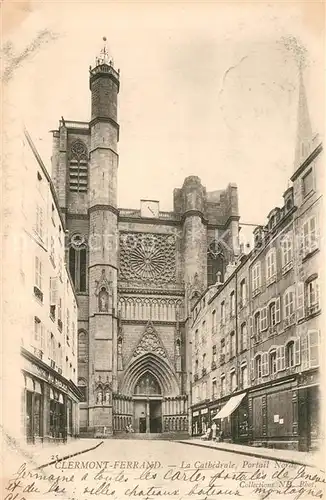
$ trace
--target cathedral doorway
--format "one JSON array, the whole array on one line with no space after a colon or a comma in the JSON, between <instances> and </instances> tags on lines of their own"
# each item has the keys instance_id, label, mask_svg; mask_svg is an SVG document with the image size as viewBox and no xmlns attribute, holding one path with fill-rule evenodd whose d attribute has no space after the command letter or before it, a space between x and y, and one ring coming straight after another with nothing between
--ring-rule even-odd
<instances>
[{"instance_id":1,"label":"cathedral doorway","mask_svg":"<svg viewBox=\"0 0 326 500\"><path fill-rule=\"evenodd\" d=\"M135 432L144 433L162 433L162 398L160 386L155 376L151 372L147 372L141 376L135 386L133 399L134 403L134 428Z\"/></svg>"}]
</instances>

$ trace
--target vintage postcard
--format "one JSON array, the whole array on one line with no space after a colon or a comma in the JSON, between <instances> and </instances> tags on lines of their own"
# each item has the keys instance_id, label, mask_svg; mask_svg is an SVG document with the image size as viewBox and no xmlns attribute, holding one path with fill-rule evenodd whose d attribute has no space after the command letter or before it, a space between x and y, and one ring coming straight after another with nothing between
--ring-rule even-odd
<instances>
[{"instance_id":1,"label":"vintage postcard","mask_svg":"<svg viewBox=\"0 0 326 500\"><path fill-rule=\"evenodd\" d=\"M323 308L324 301L324 167L323 144L325 100L324 2L165 2L2 1L2 205L1 209L2 443L1 494L5 500L173 499L177 500L254 499L322 499L325 493L325 416Z\"/></svg>"}]
</instances>

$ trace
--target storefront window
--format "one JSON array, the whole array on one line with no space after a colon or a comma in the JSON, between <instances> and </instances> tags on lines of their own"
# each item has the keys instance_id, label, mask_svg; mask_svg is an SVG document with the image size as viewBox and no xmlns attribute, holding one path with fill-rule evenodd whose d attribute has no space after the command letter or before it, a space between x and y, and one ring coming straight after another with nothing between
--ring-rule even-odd
<instances>
[{"instance_id":1,"label":"storefront window","mask_svg":"<svg viewBox=\"0 0 326 500\"><path fill-rule=\"evenodd\" d=\"M42 402L40 394L34 394L34 409L33 413L34 421L34 426L33 433L34 431L34 436L40 437L41 435L41 411L42 413L41 402Z\"/></svg>"}]
</instances>

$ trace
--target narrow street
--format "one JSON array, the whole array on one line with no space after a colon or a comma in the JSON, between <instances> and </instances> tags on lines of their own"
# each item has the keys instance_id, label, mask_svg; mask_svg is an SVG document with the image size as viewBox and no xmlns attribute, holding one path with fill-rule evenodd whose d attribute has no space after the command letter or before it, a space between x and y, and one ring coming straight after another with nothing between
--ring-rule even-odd
<instances>
[{"instance_id":1,"label":"narrow street","mask_svg":"<svg viewBox=\"0 0 326 500\"><path fill-rule=\"evenodd\" d=\"M196 447L172 441L154 440L109 439L104 441L87 439L83 453L82 439L76 456L60 460L74 451L69 449L69 445L63 447L58 455L59 461L47 466L54 456L42 453L42 467L36 470L21 468L14 478L21 480L20 489L34 494L33 488L39 488L42 499L62 497L72 500L109 497L117 500L131 498L147 500L158 498L184 500L193 499L204 500L222 498L242 497L246 499L259 498L282 498L284 494L288 499L309 498L322 498L323 484L322 474L318 475L318 470L303 466L263 459L201 447ZM34 485L31 491L31 481Z\"/></svg>"}]
</instances>

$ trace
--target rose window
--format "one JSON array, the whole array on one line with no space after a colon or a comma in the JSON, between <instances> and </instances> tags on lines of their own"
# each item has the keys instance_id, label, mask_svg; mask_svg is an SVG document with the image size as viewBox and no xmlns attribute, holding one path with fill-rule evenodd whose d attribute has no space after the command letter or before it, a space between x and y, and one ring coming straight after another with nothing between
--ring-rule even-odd
<instances>
[{"instance_id":1,"label":"rose window","mask_svg":"<svg viewBox=\"0 0 326 500\"><path fill-rule=\"evenodd\" d=\"M122 234L120 238L120 271L123 279L140 279L147 282L159 282L168 283L175 280L175 241L174 237L165 235L141 234Z\"/></svg>"}]
</instances>

